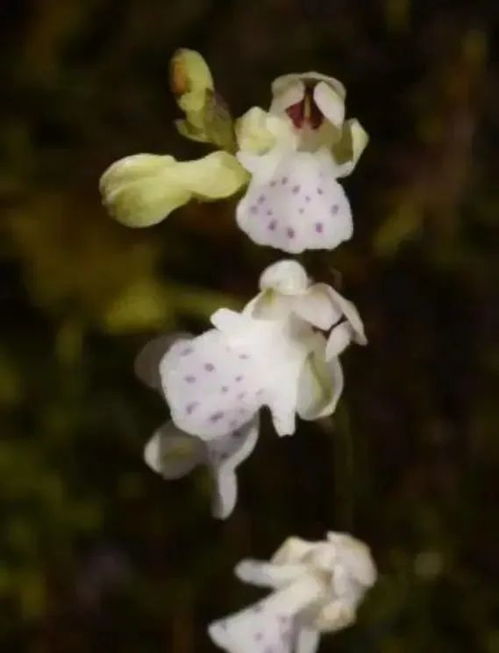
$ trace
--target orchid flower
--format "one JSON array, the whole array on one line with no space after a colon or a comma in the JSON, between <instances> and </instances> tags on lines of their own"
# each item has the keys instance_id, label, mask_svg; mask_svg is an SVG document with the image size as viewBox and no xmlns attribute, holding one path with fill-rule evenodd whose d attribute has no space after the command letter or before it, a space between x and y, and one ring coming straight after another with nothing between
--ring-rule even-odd
<instances>
[{"instance_id":1,"label":"orchid flower","mask_svg":"<svg viewBox=\"0 0 499 653\"><path fill-rule=\"evenodd\" d=\"M318 649L320 633L335 632L354 623L357 609L366 592L376 581L377 572L368 547L360 541L347 534L329 532L325 541L311 542L295 537L288 538L268 563L250 559L241 561L235 568L235 575L242 581L273 590L270 595L256 604L224 619L212 623L209 628L209 634L214 643L230 653L313 653Z\"/></svg>"},{"instance_id":2,"label":"orchid flower","mask_svg":"<svg viewBox=\"0 0 499 653\"><path fill-rule=\"evenodd\" d=\"M214 328L191 340L176 342L161 360L160 367L161 384L175 425L184 431L208 441L240 428L263 406L269 406L275 428L280 436L294 433L296 412L305 419L313 419L332 414L344 384L338 355L352 339L362 345L366 342L361 320L354 306L327 284L312 284L300 263L284 259L263 271L260 281L261 292L239 313L228 309L219 309L210 317ZM318 330L329 332L328 340Z\"/></svg>"},{"instance_id":3,"label":"orchid flower","mask_svg":"<svg viewBox=\"0 0 499 653\"><path fill-rule=\"evenodd\" d=\"M326 284L312 284L303 267L295 261L283 260L267 268L261 276L259 293L239 313L222 308L211 317L214 328L195 338L187 334L157 338L147 345L137 358L136 373L145 383L164 394L170 406L172 420L155 431L145 450L145 463L166 479L180 478L199 465L207 465L214 482L213 515L225 519L232 511L237 499L236 469L253 451L258 437L259 409L265 405L270 407L275 428L281 436L295 431L295 414L306 420L313 420L333 414L343 388L343 375L338 356L352 340L360 344L366 343L362 322L354 306ZM318 329L329 332L328 340Z\"/></svg>"},{"instance_id":4,"label":"orchid flower","mask_svg":"<svg viewBox=\"0 0 499 653\"><path fill-rule=\"evenodd\" d=\"M179 50L172 59L172 87L185 118L176 122L181 135L215 146L219 150L195 161L179 162L171 156L140 154L128 156L111 165L101 178L100 187L104 203L113 217L128 226L141 227L153 225L190 200L208 201L230 197L247 186L247 191L237 206L237 223L254 242L295 253L308 249L332 249L351 237L353 228L349 202L337 179L351 173L367 143L367 134L356 120L344 120L346 90L338 80L314 72L281 76L272 83L272 100L268 112L254 106L234 123L225 105L215 90L211 72L199 53L189 50Z\"/></svg>"}]
</instances>

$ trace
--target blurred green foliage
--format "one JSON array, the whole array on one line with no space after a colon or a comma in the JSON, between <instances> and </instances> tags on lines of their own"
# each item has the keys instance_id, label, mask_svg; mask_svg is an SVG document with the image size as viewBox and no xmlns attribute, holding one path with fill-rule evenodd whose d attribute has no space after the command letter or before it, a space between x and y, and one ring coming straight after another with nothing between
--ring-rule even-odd
<instances>
[{"instance_id":1,"label":"blurred green foliage","mask_svg":"<svg viewBox=\"0 0 499 653\"><path fill-rule=\"evenodd\" d=\"M497 228L499 197L497 190L499 104L496 2L405 0L265 0L259 3L218 0L5 0L0 6L2 36L0 128L1 275L2 335L0 343L0 503L3 515L0 539L0 645L3 651L82 653L93 651L193 653L213 650L204 628L211 619L242 606L255 595L231 576L233 566L242 556L267 557L289 533L317 539L328 529L349 529L372 545L382 575L353 628L323 641L321 651L408 653L499 652L499 613L497 537L499 348ZM356 237L333 253L306 257L317 278L338 283L359 307L367 325L370 347L345 353L347 384L340 411L332 423L302 425L294 439L278 440L269 429L241 473L241 498L235 514L224 524L210 518L207 479L202 473L175 483L165 483L142 464L142 448L152 429L162 421L167 408L132 377L133 354L154 332L175 329L203 330L209 313L219 305L237 305L253 295L259 271L280 254L253 245L235 227L231 202L187 206L158 227L138 232L112 223L100 205L96 183L105 166L121 156L142 150L191 157L196 147L178 137L172 121L180 116L167 89L168 57L181 45L202 50L234 115L269 100L269 82L279 74L314 69L339 77L348 87L348 110L367 127L372 140L356 173L345 182L355 211Z\"/></svg>"}]
</instances>

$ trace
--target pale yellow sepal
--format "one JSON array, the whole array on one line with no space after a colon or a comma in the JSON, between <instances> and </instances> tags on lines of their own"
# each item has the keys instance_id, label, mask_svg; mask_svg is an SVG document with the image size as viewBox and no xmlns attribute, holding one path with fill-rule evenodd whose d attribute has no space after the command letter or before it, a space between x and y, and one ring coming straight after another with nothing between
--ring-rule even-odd
<instances>
[{"instance_id":1,"label":"pale yellow sepal","mask_svg":"<svg viewBox=\"0 0 499 653\"><path fill-rule=\"evenodd\" d=\"M334 144L332 148L335 161L341 168L341 174L338 176L346 176L352 172L369 141L369 136L357 119L349 119L344 123L340 139Z\"/></svg>"},{"instance_id":2,"label":"pale yellow sepal","mask_svg":"<svg viewBox=\"0 0 499 653\"><path fill-rule=\"evenodd\" d=\"M225 152L218 151L194 161L178 162L173 157L148 154L139 154L126 157L112 164L101 177L100 188L104 203L112 216L121 223L131 227L146 227L156 224L166 217L175 209L187 203L190 199L211 200L229 197L238 191L247 181L247 174L235 157Z\"/></svg>"}]
</instances>

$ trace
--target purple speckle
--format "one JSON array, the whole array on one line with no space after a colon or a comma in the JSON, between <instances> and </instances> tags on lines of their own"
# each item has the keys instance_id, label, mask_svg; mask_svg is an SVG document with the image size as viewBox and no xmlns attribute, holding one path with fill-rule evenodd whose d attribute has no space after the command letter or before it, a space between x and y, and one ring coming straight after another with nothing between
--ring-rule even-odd
<instances>
[{"instance_id":1,"label":"purple speckle","mask_svg":"<svg viewBox=\"0 0 499 653\"><path fill-rule=\"evenodd\" d=\"M261 396L264 392L265 391L261 388L256 392L256 396Z\"/></svg>"},{"instance_id":2,"label":"purple speckle","mask_svg":"<svg viewBox=\"0 0 499 653\"><path fill-rule=\"evenodd\" d=\"M277 183L276 180L272 180L270 183L271 188L272 187L275 187Z\"/></svg>"},{"instance_id":3,"label":"purple speckle","mask_svg":"<svg viewBox=\"0 0 499 653\"><path fill-rule=\"evenodd\" d=\"M228 391L228 386L222 386L221 388L221 392L223 393L227 393Z\"/></svg>"},{"instance_id":4,"label":"purple speckle","mask_svg":"<svg viewBox=\"0 0 499 653\"><path fill-rule=\"evenodd\" d=\"M293 194L297 194L300 190L300 186L299 185L295 185L294 187L293 185L292 192Z\"/></svg>"},{"instance_id":5,"label":"purple speckle","mask_svg":"<svg viewBox=\"0 0 499 653\"><path fill-rule=\"evenodd\" d=\"M317 193L320 195L324 194L323 193L323 189L319 187L318 189L317 187Z\"/></svg>"},{"instance_id":6,"label":"purple speckle","mask_svg":"<svg viewBox=\"0 0 499 653\"><path fill-rule=\"evenodd\" d=\"M259 204L263 204L261 203L265 202L265 194L264 196L263 194L259 196L258 200L257 200Z\"/></svg>"},{"instance_id":7,"label":"purple speckle","mask_svg":"<svg viewBox=\"0 0 499 653\"><path fill-rule=\"evenodd\" d=\"M196 377L193 375L188 375L184 377L186 382L189 383L193 383L196 381Z\"/></svg>"},{"instance_id":8,"label":"purple speckle","mask_svg":"<svg viewBox=\"0 0 499 653\"><path fill-rule=\"evenodd\" d=\"M331 208L331 213L332 215L336 215L337 214L339 210L339 206L337 204L333 204Z\"/></svg>"},{"instance_id":9,"label":"purple speckle","mask_svg":"<svg viewBox=\"0 0 499 653\"><path fill-rule=\"evenodd\" d=\"M231 435L232 435L233 438L238 438L242 436L243 435L242 431L238 430L234 430L236 431L233 431ZM233 422L236 424L237 424L237 422ZM233 423L232 421L231 424Z\"/></svg>"},{"instance_id":10,"label":"purple speckle","mask_svg":"<svg viewBox=\"0 0 499 653\"><path fill-rule=\"evenodd\" d=\"M215 368L213 364L211 363L207 363L204 365L204 369L209 372L215 371L214 370Z\"/></svg>"},{"instance_id":11,"label":"purple speckle","mask_svg":"<svg viewBox=\"0 0 499 653\"><path fill-rule=\"evenodd\" d=\"M210 417L210 422L215 423L219 421L219 420L223 418L224 414L222 411L217 411L219 412L213 413Z\"/></svg>"},{"instance_id":12,"label":"purple speckle","mask_svg":"<svg viewBox=\"0 0 499 653\"><path fill-rule=\"evenodd\" d=\"M323 232L323 224L321 223L316 223L315 226L315 231L320 234L321 233Z\"/></svg>"},{"instance_id":13,"label":"purple speckle","mask_svg":"<svg viewBox=\"0 0 499 653\"><path fill-rule=\"evenodd\" d=\"M290 237L290 239L294 238L295 234L295 230L291 228L287 228L286 233L289 239Z\"/></svg>"},{"instance_id":14,"label":"purple speckle","mask_svg":"<svg viewBox=\"0 0 499 653\"><path fill-rule=\"evenodd\" d=\"M254 639L257 643L258 642L262 641L263 637L263 633L259 632L257 632L256 634L255 632Z\"/></svg>"},{"instance_id":15,"label":"purple speckle","mask_svg":"<svg viewBox=\"0 0 499 653\"><path fill-rule=\"evenodd\" d=\"M235 381L238 382L242 381L243 379L243 375L239 375L235 377Z\"/></svg>"},{"instance_id":16,"label":"purple speckle","mask_svg":"<svg viewBox=\"0 0 499 653\"><path fill-rule=\"evenodd\" d=\"M303 214L305 210L303 207L299 209L299 213L302 214Z\"/></svg>"},{"instance_id":17,"label":"purple speckle","mask_svg":"<svg viewBox=\"0 0 499 653\"><path fill-rule=\"evenodd\" d=\"M198 402L191 402L193 403L189 403L186 407L186 413L189 415L191 415L198 405Z\"/></svg>"},{"instance_id":18,"label":"purple speckle","mask_svg":"<svg viewBox=\"0 0 499 653\"><path fill-rule=\"evenodd\" d=\"M288 178L289 177L286 176L282 177L281 182L282 185L286 185L288 182Z\"/></svg>"},{"instance_id":19,"label":"purple speckle","mask_svg":"<svg viewBox=\"0 0 499 653\"><path fill-rule=\"evenodd\" d=\"M242 400L245 396L246 393L244 392L242 392L238 394L237 397L238 400Z\"/></svg>"},{"instance_id":20,"label":"purple speckle","mask_svg":"<svg viewBox=\"0 0 499 653\"><path fill-rule=\"evenodd\" d=\"M306 202L310 202L311 200L311 198L308 194L306 197L305 195L305 200Z\"/></svg>"},{"instance_id":21,"label":"purple speckle","mask_svg":"<svg viewBox=\"0 0 499 653\"><path fill-rule=\"evenodd\" d=\"M184 349L180 352L181 357L182 356L186 356L192 353L193 351L192 347L188 347Z\"/></svg>"},{"instance_id":22,"label":"purple speckle","mask_svg":"<svg viewBox=\"0 0 499 653\"><path fill-rule=\"evenodd\" d=\"M249 355L247 354L240 354L239 357L241 360L245 360L249 359Z\"/></svg>"},{"instance_id":23,"label":"purple speckle","mask_svg":"<svg viewBox=\"0 0 499 653\"><path fill-rule=\"evenodd\" d=\"M277 225L277 221L276 220L272 220L268 225L268 229L271 231L274 231Z\"/></svg>"},{"instance_id":24,"label":"purple speckle","mask_svg":"<svg viewBox=\"0 0 499 653\"><path fill-rule=\"evenodd\" d=\"M268 216L272 216L273 215L273 211L270 209L269 208L266 212L267 217Z\"/></svg>"},{"instance_id":25,"label":"purple speckle","mask_svg":"<svg viewBox=\"0 0 499 653\"><path fill-rule=\"evenodd\" d=\"M254 205L250 207L250 213L254 215L256 215L258 212L258 207L255 205Z\"/></svg>"}]
</instances>

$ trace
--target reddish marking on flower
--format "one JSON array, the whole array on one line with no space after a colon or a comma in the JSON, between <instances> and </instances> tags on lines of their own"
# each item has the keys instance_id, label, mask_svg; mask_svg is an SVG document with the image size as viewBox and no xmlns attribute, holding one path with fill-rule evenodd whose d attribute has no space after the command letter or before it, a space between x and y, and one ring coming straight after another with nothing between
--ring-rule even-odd
<instances>
[{"instance_id":1,"label":"reddish marking on flower","mask_svg":"<svg viewBox=\"0 0 499 653\"><path fill-rule=\"evenodd\" d=\"M210 422L216 423L218 421L223 418L224 414L222 411L217 411L219 412L213 413L210 417Z\"/></svg>"},{"instance_id":2,"label":"reddish marking on flower","mask_svg":"<svg viewBox=\"0 0 499 653\"><path fill-rule=\"evenodd\" d=\"M286 185L288 182L288 178L289 177L286 176L282 177L281 182L282 185Z\"/></svg>"},{"instance_id":3,"label":"reddish marking on flower","mask_svg":"<svg viewBox=\"0 0 499 653\"><path fill-rule=\"evenodd\" d=\"M320 195L324 194L323 193L323 189L319 187L318 189L317 187L317 193Z\"/></svg>"},{"instance_id":4,"label":"reddish marking on flower","mask_svg":"<svg viewBox=\"0 0 499 653\"><path fill-rule=\"evenodd\" d=\"M300 188L300 186L299 185L295 185L294 187L293 185L292 192L293 194L297 194L299 192Z\"/></svg>"},{"instance_id":5,"label":"reddish marking on flower","mask_svg":"<svg viewBox=\"0 0 499 653\"><path fill-rule=\"evenodd\" d=\"M291 228L287 228L286 233L289 239L290 237L290 239L294 238L295 234L295 230Z\"/></svg>"},{"instance_id":6,"label":"reddish marking on flower","mask_svg":"<svg viewBox=\"0 0 499 653\"><path fill-rule=\"evenodd\" d=\"M227 393L228 391L228 387L226 386L222 386L221 388L221 392L223 393Z\"/></svg>"},{"instance_id":7,"label":"reddish marking on flower","mask_svg":"<svg viewBox=\"0 0 499 653\"><path fill-rule=\"evenodd\" d=\"M314 80L313 82L309 82L305 89L304 97L298 102L286 109L286 112L292 121L295 128L300 129L307 125L314 129L319 128L323 121L324 117L313 97L313 90L316 83Z\"/></svg>"},{"instance_id":8,"label":"reddish marking on flower","mask_svg":"<svg viewBox=\"0 0 499 653\"><path fill-rule=\"evenodd\" d=\"M185 381L188 383L194 383L196 381L196 377L193 375L189 375L185 376Z\"/></svg>"},{"instance_id":9,"label":"reddish marking on flower","mask_svg":"<svg viewBox=\"0 0 499 653\"><path fill-rule=\"evenodd\" d=\"M339 208L338 204L335 204L331 207L331 211L332 215L336 215L338 213L339 209Z\"/></svg>"},{"instance_id":10,"label":"reddish marking on flower","mask_svg":"<svg viewBox=\"0 0 499 653\"><path fill-rule=\"evenodd\" d=\"M186 356L192 353L193 351L192 347L188 347L184 349L180 352L181 357L182 356Z\"/></svg>"},{"instance_id":11,"label":"reddish marking on flower","mask_svg":"<svg viewBox=\"0 0 499 653\"><path fill-rule=\"evenodd\" d=\"M316 223L315 226L315 231L318 233L323 233L323 224L321 223Z\"/></svg>"},{"instance_id":12,"label":"reddish marking on flower","mask_svg":"<svg viewBox=\"0 0 499 653\"><path fill-rule=\"evenodd\" d=\"M259 196L258 200L257 200L259 204L262 204L265 200L265 194L264 196L263 194Z\"/></svg>"},{"instance_id":13,"label":"reddish marking on flower","mask_svg":"<svg viewBox=\"0 0 499 653\"><path fill-rule=\"evenodd\" d=\"M193 412L199 404L199 402L191 402L193 403L189 403L186 407L186 413L189 415L193 413Z\"/></svg>"},{"instance_id":14,"label":"reddish marking on flower","mask_svg":"<svg viewBox=\"0 0 499 653\"><path fill-rule=\"evenodd\" d=\"M276 227L277 223L277 222L275 219L268 224L268 229L272 231L274 231Z\"/></svg>"},{"instance_id":15,"label":"reddish marking on flower","mask_svg":"<svg viewBox=\"0 0 499 653\"><path fill-rule=\"evenodd\" d=\"M215 367L212 363L207 363L204 365L204 369L209 372L210 372L214 371Z\"/></svg>"},{"instance_id":16,"label":"reddish marking on flower","mask_svg":"<svg viewBox=\"0 0 499 653\"><path fill-rule=\"evenodd\" d=\"M242 381L243 379L243 375L239 375L235 377L235 381L238 382Z\"/></svg>"}]
</instances>

